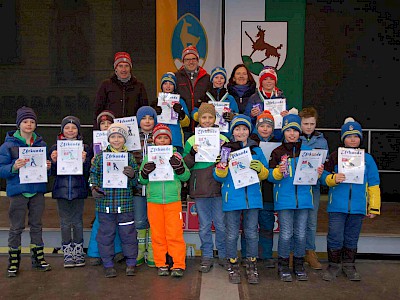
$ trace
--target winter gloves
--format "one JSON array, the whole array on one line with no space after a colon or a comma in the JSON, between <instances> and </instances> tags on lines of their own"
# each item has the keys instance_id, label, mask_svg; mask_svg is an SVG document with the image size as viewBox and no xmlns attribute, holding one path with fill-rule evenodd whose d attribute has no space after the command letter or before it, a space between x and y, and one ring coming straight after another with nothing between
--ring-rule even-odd
<instances>
[{"instance_id":1,"label":"winter gloves","mask_svg":"<svg viewBox=\"0 0 400 300\"><path fill-rule=\"evenodd\" d=\"M135 177L135 173L134 169L130 166L125 166L123 172L123 174L127 176L127 177L131 179Z\"/></svg>"},{"instance_id":2,"label":"winter gloves","mask_svg":"<svg viewBox=\"0 0 400 300\"><path fill-rule=\"evenodd\" d=\"M180 103L176 103L173 105L173 109L177 114L178 112L178 117L180 121L184 119L185 117L185 113L181 104Z\"/></svg>"},{"instance_id":3,"label":"winter gloves","mask_svg":"<svg viewBox=\"0 0 400 300\"><path fill-rule=\"evenodd\" d=\"M258 173L260 173L262 169L263 165L259 160L252 160L250 163L250 169L251 169L257 172Z\"/></svg>"},{"instance_id":4,"label":"winter gloves","mask_svg":"<svg viewBox=\"0 0 400 300\"><path fill-rule=\"evenodd\" d=\"M148 179L148 175L156 169L156 166L154 162L147 162L143 167L142 172L141 170L141 175L143 179Z\"/></svg>"},{"instance_id":5,"label":"winter gloves","mask_svg":"<svg viewBox=\"0 0 400 300\"><path fill-rule=\"evenodd\" d=\"M231 122L233 118L235 115L233 112L224 112L223 115L224 120L228 121L226 122Z\"/></svg>"},{"instance_id":6,"label":"winter gloves","mask_svg":"<svg viewBox=\"0 0 400 300\"><path fill-rule=\"evenodd\" d=\"M101 199L105 196L105 192L100 188L96 186L94 186L93 188L92 186L91 192L92 190L92 195L94 199Z\"/></svg>"},{"instance_id":7,"label":"winter gloves","mask_svg":"<svg viewBox=\"0 0 400 300\"><path fill-rule=\"evenodd\" d=\"M183 174L185 172L185 168L182 159L182 157L176 153L170 158L170 160L169 161L176 174L179 175Z\"/></svg>"}]
</instances>

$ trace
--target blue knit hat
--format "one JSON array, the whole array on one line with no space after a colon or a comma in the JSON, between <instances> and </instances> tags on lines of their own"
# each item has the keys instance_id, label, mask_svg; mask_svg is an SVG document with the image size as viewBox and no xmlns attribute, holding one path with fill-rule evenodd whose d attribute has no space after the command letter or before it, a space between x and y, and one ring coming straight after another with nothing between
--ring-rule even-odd
<instances>
[{"instance_id":1,"label":"blue knit hat","mask_svg":"<svg viewBox=\"0 0 400 300\"><path fill-rule=\"evenodd\" d=\"M250 133L251 131L252 133L252 125L250 117L247 117L249 116L242 114L238 114L240 115L236 115L232 120L230 124L230 133L232 136L234 128L239 125L244 125L248 127Z\"/></svg>"},{"instance_id":2,"label":"blue knit hat","mask_svg":"<svg viewBox=\"0 0 400 300\"><path fill-rule=\"evenodd\" d=\"M34 119L37 125L37 117L33 109L29 107L23 106L17 110L17 114L16 123L18 129L20 127L20 123L25 119Z\"/></svg>"},{"instance_id":3,"label":"blue knit hat","mask_svg":"<svg viewBox=\"0 0 400 300\"><path fill-rule=\"evenodd\" d=\"M360 124L353 119L352 117L349 117L345 119L344 123L341 128L341 141L345 141L343 140L347 137L346 136L355 134L356 135L362 140L363 138L362 132L362 128Z\"/></svg>"},{"instance_id":4,"label":"blue knit hat","mask_svg":"<svg viewBox=\"0 0 400 300\"><path fill-rule=\"evenodd\" d=\"M174 73L170 72L168 72L163 75L162 75L161 79L160 88L162 92L162 87L165 81L166 82L171 82L174 86L174 92L176 89L176 85L177 79Z\"/></svg>"},{"instance_id":5,"label":"blue knit hat","mask_svg":"<svg viewBox=\"0 0 400 300\"><path fill-rule=\"evenodd\" d=\"M227 74L226 69L225 69L222 67L216 67L211 71L210 76L210 82L213 82L214 77L217 75L222 75L224 77L225 81L226 84L227 78Z\"/></svg>"},{"instance_id":6,"label":"blue knit hat","mask_svg":"<svg viewBox=\"0 0 400 300\"><path fill-rule=\"evenodd\" d=\"M282 128L281 130L283 134L287 129L292 128L300 132L301 133L302 132L301 127L301 119L298 115L298 110L295 108L293 108L289 110L289 114L284 117L283 116Z\"/></svg>"},{"instance_id":7,"label":"blue knit hat","mask_svg":"<svg viewBox=\"0 0 400 300\"><path fill-rule=\"evenodd\" d=\"M143 106L139 108L136 114L137 122L139 127L140 127L140 123L144 116L145 117L147 115L152 116L154 120L156 125L157 117L157 115L156 110L149 106Z\"/></svg>"}]
</instances>

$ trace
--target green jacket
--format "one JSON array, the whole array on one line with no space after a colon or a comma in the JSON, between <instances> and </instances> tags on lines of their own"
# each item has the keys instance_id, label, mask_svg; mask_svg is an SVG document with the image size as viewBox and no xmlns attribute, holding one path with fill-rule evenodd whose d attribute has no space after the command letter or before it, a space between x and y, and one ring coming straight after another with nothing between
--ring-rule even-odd
<instances>
[{"instance_id":1,"label":"green jacket","mask_svg":"<svg viewBox=\"0 0 400 300\"><path fill-rule=\"evenodd\" d=\"M146 197L148 202L159 204L166 204L181 201L181 183L189 180L190 176L190 172L185 163L183 159L182 160L185 168L185 172L181 175L177 175L174 171L174 180L170 181L149 181L149 179L144 179L141 174L141 172L144 166L148 161L148 154L144 158L140 168L139 174L139 182L144 185L146 185ZM174 148L174 154L176 151Z\"/></svg>"}]
</instances>

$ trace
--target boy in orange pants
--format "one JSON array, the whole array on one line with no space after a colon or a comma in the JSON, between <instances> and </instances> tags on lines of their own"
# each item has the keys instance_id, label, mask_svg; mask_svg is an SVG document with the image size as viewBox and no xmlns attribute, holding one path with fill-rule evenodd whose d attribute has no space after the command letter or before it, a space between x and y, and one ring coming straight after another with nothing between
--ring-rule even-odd
<instances>
[{"instance_id":1,"label":"boy in orange pants","mask_svg":"<svg viewBox=\"0 0 400 300\"><path fill-rule=\"evenodd\" d=\"M139 179L140 183L147 186L146 190L148 217L150 225L154 256L154 260L157 267L159 276L169 276L169 269L165 262L167 253L172 257L173 263L170 276L175 277L182 277L186 266L185 261L186 251L186 247L183 236L183 228L182 211L180 191L181 191L181 182L187 181L190 177L190 172L181 156L174 148L172 157L168 160L174 172L173 180L165 181L150 181L149 176L156 168L156 163L148 161L148 155L146 155L140 168L140 175ZM165 124L159 124L153 128L153 139L156 146L160 146L171 145L172 135L170 130Z\"/></svg>"}]
</instances>

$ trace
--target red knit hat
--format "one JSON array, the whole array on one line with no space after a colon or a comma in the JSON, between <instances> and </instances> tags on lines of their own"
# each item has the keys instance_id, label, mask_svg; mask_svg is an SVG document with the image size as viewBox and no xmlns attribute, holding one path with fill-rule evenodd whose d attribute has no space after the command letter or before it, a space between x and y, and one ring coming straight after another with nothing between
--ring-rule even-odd
<instances>
[{"instance_id":1,"label":"red knit hat","mask_svg":"<svg viewBox=\"0 0 400 300\"><path fill-rule=\"evenodd\" d=\"M117 65L120 63L124 62L129 64L132 69L132 61L130 55L126 52L117 52L114 57L114 69L116 69Z\"/></svg>"},{"instance_id":2,"label":"red knit hat","mask_svg":"<svg viewBox=\"0 0 400 300\"><path fill-rule=\"evenodd\" d=\"M273 129L274 127L274 118L270 112L269 110L265 110L257 117L256 128L257 128L262 124L268 124L272 126Z\"/></svg>"},{"instance_id":3,"label":"red knit hat","mask_svg":"<svg viewBox=\"0 0 400 300\"><path fill-rule=\"evenodd\" d=\"M191 46L186 47L183 51L182 54L182 61L183 61L185 56L189 54L192 54L196 56L199 61L199 55L198 51L196 47L191 45Z\"/></svg>"},{"instance_id":4,"label":"red knit hat","mask_svg":"<svg viewBox=\"0 0 400 300\"><path fill-rule=\"evenodd\" d=\"M277 74L274 68L270 67L267 67L262 70L259 75L259 85L261 88L263 80L268 77L272 78L275 82L276 85L277 83Z\"/></svg>"},{"instance_id":5,"label":"red knit hat","mask_svg":"<svg viewBox=\"0 0 400 300\"><path fill-rule=\"evenodd\" d=\"M171 131L169 127L165 125L160 123L161 124L157 124L153 129L153 138L154 142L156 140L158 136L164 135L168 136L171 142L172 142L172 135Z\"/></svg>"}]
</instances>

